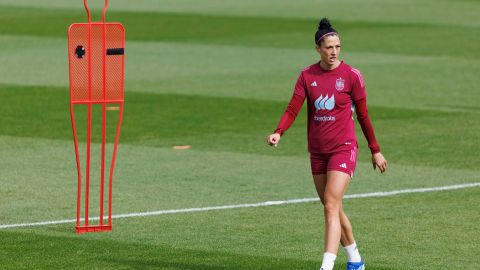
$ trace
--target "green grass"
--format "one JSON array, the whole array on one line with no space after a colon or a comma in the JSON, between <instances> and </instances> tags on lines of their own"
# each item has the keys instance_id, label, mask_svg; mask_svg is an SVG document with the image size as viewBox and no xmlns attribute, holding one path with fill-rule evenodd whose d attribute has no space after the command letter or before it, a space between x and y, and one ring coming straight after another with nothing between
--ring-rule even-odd
<instances>
[{"instance_id":1,"label":"green grass","mask_svg":"<svg viewBox=\"0 0 480 270\"><path fill-rule=\"evenodd\" d=\"M306 147L305 138L306 117L304 108L295 124L285 136L280 149L274 152L263 145L266 136L277 123L277 117L284 110L285 102L185 95L136 93L128 94L121 138L122 143L159 147L168 147L179 144L188 144L200 150L222 151L271 155L287 155L304 156ZM376 126L383 131L377 134L384 147L384 152L394 157L396 164L432 166L474 170L477 168L478 156L476 151L464 151L464 149L479 149L476 141L477 135L480 131L480 125L476 125L477 112L447 112L439 110L426 110L370 106L371 116ZM11 87L0 91L0 99L12 101L0 108L2 114L0 135L71 140L72 133L69 121L68 92L64 89L29 87ZM86 110L76 112L81 138L85 138ZM100 111L94 115L97 134L100 134ZM117 115L110 112L108 117L115 128ZM356 131L363 148L365 144L361 131ZM101 136L96 136L93 141L100 142ZM362 155L362 160L368 160L367 155ZM422 150L419 155L415 154L418 148ZM20 108L18 104L29 104ZM109 134L113 134L114 129L110 129ZM457 159L460 154L464 159ZM471 128L465 130L465 125ZM417 133L418 129L424 132Z\"/></svg>"},{"instance_id":2,"label":"green grass","mask_svg":"<svg viewBox=\"0 0 480 270\"><path fill-rule=\"evenodd\" d=\"M128 30L128 40L180 42L207 44L221 44L254 47L283 48L311 48L313 43L313 34L316 30L317 20L309 19L246 17L237 17L215 15L133 12L115 12L108 18L112 21L121 21ZM442 25L414 23L409 22L401 23L336 20L335 26L341 35L345 49L370 52L373 46L376 52L393 53L400 54L444 56L471 58L480 58L480 54L476 45L480 40L480 28L467 26L446 27ZM0 34L11 35L22 35L56 37L64 37L67 26L74 22L84 22L84 12L68 10L63 11L57 10L39 12L32 8L13 8L5 7L0 12ZM462 43L461 50L452 49ZM15 23L16 27L9 27L9 23ZM38 24L39 20L45 23Z\"/></svg>"},{"instance_id":3,"label":"green grass","mask_svg":"<svg viewBox=\"0 0 480 270\"><path fill-rule=\"evenodd\" d=\"M276 149L265 146L265 138L275 127L292 93L292 87L300 70L319 59L311 43L319 16L328 15L342 37L342 59L363 71L367 84L369 110L382 150L389 162L389 170L385 176L371 169L369 150L359 129L360 155L355 177L349 186L348 194L450 185L480 181L478 136L480 132L478 88L480 25L477 18L480 8L478 1L415 1L343 0L328 4L324 1L248 0L243 1L145 0L140 1L116 0L111 2L107 20L122 22L126 27L126 104L114 181L114 214L315 197L306 150L306 117L304 108ZM318 202L303 204L114 220L114 230L109 233L74 235L74 224L22 228L0 229L0 269L7 269L250 269L319 269L323 239L322 207ZM66 29L71 23L86 21L82 4L59 0L29 1L0 0L0 102L0 225L74 218L77 181L69 111ZM345 200L344 206L352 221L361 252L369 269L478 269L479 265L471 260L476 254L479 188L377 198ZM92 165L93 199L98 195L99 155L99 107L95 107ZM85 154L85 108L76 107L82 161ZM191 151L175 151L172 145L191 144ZM345 269L345 255L341 250L336 269ZM98 199L94 199L90 211L97 216ZM114 123L118 112L108 112L108 119ZM102 1L94 1L96 19ZM115 127L108 129L110 143ZM113 148L108 143L107 155Z\"/></svg>"},{"instance_id":4,"label":"green grass","mask_svg":"<svg viewBox=\"0 0 480 270\"><path fill-rule=\"evenodd\" d=\"M70 225L66 225L7 231L0 232L3 242L3 248L8 251L2 259L9 269L66 267L83 270L86 264L94 269L293 269L316 269L319 265L321 233L323 226L321 220L321 207L319 203L308 204L203 213L171 215L115 221L115 232L72 236ZM419 269L440 268L446 265L463 265L461 269L478 269L479 263L470 261L465 255L470 253L480 236L470 229L475 226L476 209L471 206L480 203L477 189L466 190L410 195L386 198L346 200L344 205L358 232L357 240L363 245L359 247L367 260L369 269L381 270L388 269ZM344 269L344 253L340 252L336 269ZM189 224L193 217L196 226ZM405 256L409 256L410 260L404 260ZM417 207L411 208L413 202Z\"/></svg>"},{"instance_id":5,"label":"green grass","mask_svg":"<svg viewBox=\"0 0 480 270\"><path fill-rule=\"evenodd\" d=\"M311 179L307 155L298 156L249 154L234 152L206 151L195 147L189 151L176 151L169 148L163 148L122 144L119 148L115 177L114 194L114 213L124 213L195 207L311 197L316 197ZM21 223L45 220L68 219L75 216L76 176L73 145L71 141L48 140L36 138L18 138L2 136L0 140L2 155L0 166L9 169L1 172L2 188L0 192L0 203L2 207L2 223ZM479 181L478 172L471 170L459 170L420 166L402 165L391 161L391 169L386 176L372 170L368 162L359 162L355 177L349 189L349 194L401 189L431 187ZM99 147L96 143L92 148L92 181L95 187L91 190L98 190L99 168ZM81 154L84 160L85 146L81 145ZM92 213L99 213L93 206ZM112 151L109 144L107 152ZM92 199L95 205L98 199ZM85 167L82 161L83 173ZM98 194L91 197L98 198Z\"/></svg>"},{"instance_id":6,"label":"green grass","mask_svg":"<svg viewBox=\"0 0 480 270\"><path fill-rule=\"evenodd\" d=\"M326 15L351 21L365 20L375 22L382 22L386 21L399 22L433 23L440 25L447 25L480 26L477 17L477 11L479 7L479 2L475 0L461 0L457 1L439 0L424 0L420 1L410 0L401 1L391 0L366 0L361 2L354 0L340 0L333 3L323 0L318 1L304 0L291 1L287 0L268 1L246 0L242 1L230 0L219 1L215 0L203 0L200 4L195 0L184 0L180 1L174 0L145 0L133 2L128 0L116 0L114 4L110 3L109 12L113 13L118 11L184 13L216 15L287 18L308 18L317 20L319 16ZM47 9L64 9L84 11L83 6L75 3L58 0L28 2L13 0L2 0L0 3L6 6L33 7L43 11ZM95 16L99 16L99 12L103 7L104 1L93 1L89 4Z\"/></svg>"}]
</instances>

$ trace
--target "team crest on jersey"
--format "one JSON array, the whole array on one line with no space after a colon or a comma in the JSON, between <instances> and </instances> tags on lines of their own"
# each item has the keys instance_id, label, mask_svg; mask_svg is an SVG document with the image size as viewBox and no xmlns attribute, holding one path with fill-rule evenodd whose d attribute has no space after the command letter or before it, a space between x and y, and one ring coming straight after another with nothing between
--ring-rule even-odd
<instances>
[{"instance_id":1,"label":"team crest on jersey","mask_svg":"<svg viewBox=\"0 0 480 270\"><path fill-rule=\"evenodd\" d=\"M341 78L338 78L336 79L335 88L337 91L342 91L344 88L345 84L345 80L340 77Z\"/></svg>"}]
</instances>

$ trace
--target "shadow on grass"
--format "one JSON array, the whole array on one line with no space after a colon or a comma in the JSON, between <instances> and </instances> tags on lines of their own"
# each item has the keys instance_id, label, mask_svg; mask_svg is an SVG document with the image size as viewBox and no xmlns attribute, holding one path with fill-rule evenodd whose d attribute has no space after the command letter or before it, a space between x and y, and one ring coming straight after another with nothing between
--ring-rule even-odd
<instances>
[{"instance_id":1,"label":"shadow on grass","mask_svg":"<svg viewBox=\"0 0 480 270\"><path fill-rule=\"evenodd\" d=\"M179 248L163 245L155 245L123 242L101 239L109 234L78 236L50 236L40 235L30 232L8 231L0 231L0 237L2 244L0 248L0 269L139 269L206 270L249 270L260 269L265 270L318 269L319 262L309 260L238 254L221 251L207 251ZM369 265L370 270L385 270L393 268L382 268ZM339 264L335 269L345 269L345 264Z\"/></svg>"}]
</instances>

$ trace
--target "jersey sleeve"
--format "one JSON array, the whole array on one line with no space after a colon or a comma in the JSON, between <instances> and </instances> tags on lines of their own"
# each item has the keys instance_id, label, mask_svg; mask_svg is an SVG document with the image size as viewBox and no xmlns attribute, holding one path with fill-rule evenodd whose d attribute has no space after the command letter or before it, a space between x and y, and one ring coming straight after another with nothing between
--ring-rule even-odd
<instances>
[{"instance_id":1,"label":"jersey sleeve","mask_svg":"<svg viewBox=\"0 0 480 270\"><path fill-rule=\"evenodd\" d=\"M366 98L358 100L356 100L354 104L356 109L357 118L360 124L363 133L368 142L368 146L370 149L372 154L374 154L380 152L380 147L377 141L375 136L373 127L370 120L367 107Z\"/></svg>"},{"instance_id":2,"label":"jersey sleeve","mask_svg":"<svg viewBox=\"0 0 480 270\"><path fill-rule=\"evenodd\" d=\"M301 73L295 85L294 92L292 97L285 111L280 120L274 133L278 133L281 135L288 130L293 123L301 108L306 98L306 91L304 78L302 73Z\"/></svg>"},{"instance_id":3,"label":"jersey sleeve","mask_svg":"<svg viewBox=\"0 0 480 270\"><path fill-rule=\"evenodd\" d=\"M360 71L352 67L351 72L352 86L352 90L351 94L353 102L366 98L366 94L365 83L362 75Z\"/></svg>"},{"instance_id":4,"label":"jersey sleeve","mask_svg":"<svg viewBox=\"0 0 480 270\"><path fill-rule=\"evenodd\" d=\"M274 133L278 133L282 136L286 130L287 131L293 123L301 108L304 102L305 98L300 96L294 93L285 111L280 120Z\"/></svg>"},{"instance_id":5,"label":"jersey sleeve","mask_svg":"<svg viewBox=\"0 0 480 270\"><path fill-rule=\"evenodd\" d=\"M294 88L294 95L297 95L304 98L306 97L306 90L307 92L305 81L303 74L303 72L301 72L298 78Z\"/></svg>"}]
</instances>

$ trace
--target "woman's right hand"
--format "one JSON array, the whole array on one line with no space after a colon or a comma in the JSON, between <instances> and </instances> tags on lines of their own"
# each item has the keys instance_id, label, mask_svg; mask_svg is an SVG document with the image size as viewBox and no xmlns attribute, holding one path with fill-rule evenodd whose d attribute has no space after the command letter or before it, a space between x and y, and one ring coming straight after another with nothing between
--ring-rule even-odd
<instances>
[{"instance_id":1,"label":"woman's right hand","mask_svg":"<svg viewBox=\"0 0 480 270\"><path fill-rule=\"evenodd\" d=\"M277 147L278 142L279 143L281 136L279 133L274 133L270 135L267 138L267 143L268 145Z\"/></svg>"}]
</instances>

